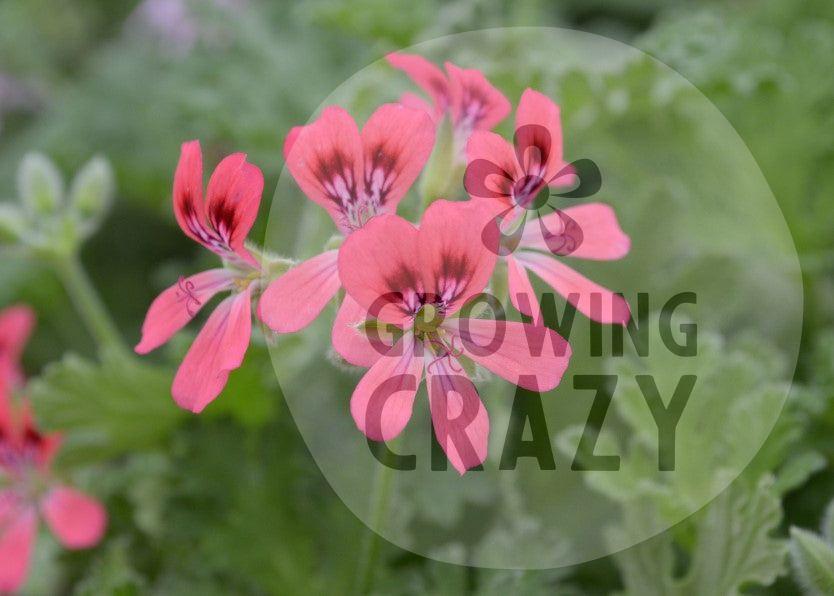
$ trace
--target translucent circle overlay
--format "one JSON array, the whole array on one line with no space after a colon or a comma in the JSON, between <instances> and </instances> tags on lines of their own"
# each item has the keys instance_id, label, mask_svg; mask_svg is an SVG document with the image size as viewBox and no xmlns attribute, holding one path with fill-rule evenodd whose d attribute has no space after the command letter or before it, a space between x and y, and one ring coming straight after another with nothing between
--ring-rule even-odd
<instances>
[{"instance_id":1,"label":"translucent circle overlay","mask_svg":"<svg viewBox=\"0 0 834 596\"><path fill-rule=\"evenodd\" d=\"M644 541L690 516L715 498L741 473L759 451L782 410L796 362L801 329L802 289L798 258L780 209L748 148L720 112L680 74L635 48L597 35L553 28L511 28L469 32L422 43L401 52L418 54L441 66L446 62L480 70L513 103L513 112L495 130L512 142L514 110L525 87L542 92L560 105L565 161L592 159L602 175L601 189L592 197L559 199L561 207L599 201L610 205L631 242L630 254L618 261L597 261L554 256L598 284L623 293L640 325L631 332L591 323L578 312L567 335L574 355L560 386L540 397L545 428L512 411L517 388L496 376L479 373L475 381L490 417L489 455L481 471L432 470L432 432L425 386L419 390L408 427L389 447L394 453L416 455L415 470L395 470L382 465L350 416L349 399L364 370L339 362L330 346L330 332L338 303L334 301L310 327L294 335L278 336L271 349L273 363L292 414L319 468L342 500L368 527L401 548L444 562L496 568L555 568L599 558ZM286 169L275 192L266 239L266 249L301 260L322 253L336 229L324 210L305 197ZM404 92L422 93L405 75L382 60L356 73L319 106L340 105L362 125L379 104L397 101ZM660 470L658 424L651 413L652 388L669 412L676 388L684 392L694 382L673 431L673 470ZM556 469L543 469L536 457L518 457L514 469L502 469L502 457L521 441L540 440L544 431ZM421 207L418 181L398 207L398 214L414 222ZM467 201L462 179L445 198ZM594 407L605 414L600 426L588 417ZM556 295L556 310L561 318L566 300ZM510 319L519 317L507 300L501 296ZM537 292L552 291L532 275Z\"/></svg>"}]
</instances>

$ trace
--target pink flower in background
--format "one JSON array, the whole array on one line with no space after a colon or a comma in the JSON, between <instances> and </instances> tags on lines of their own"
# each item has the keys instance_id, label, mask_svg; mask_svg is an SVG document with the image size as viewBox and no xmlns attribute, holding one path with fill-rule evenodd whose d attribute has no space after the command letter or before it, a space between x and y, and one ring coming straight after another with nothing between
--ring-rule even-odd
<instances>
[{"instance_id":1,"label":"pink flower in background","mask_svg":"<svg viewBox=\"0 0 834 596\"><path fill-rule=\"evenodd\" d=\"M591 281L552 256L557 255L596 260L621 259L630 250L630 239L621 229L613 210L605 204L593 203L567 208L523 223L527 211L539 208L540 193L547 192L549 186L563 186L574 180L574 169L563 161L561 124L558 105L540 93L528 88L522 96L516 114L514 145L490 131L477 131L470 137L466 150L468 162L464 184L471 197L480 202L488 200L497 216L503 223L523 222L518 232L505 237L499 253L507 262L510 297L518 311L532 317L540 308L527 273L533 272L586 316L600 323L626 324L630 318L630 307L622 297Z\"/></svg>"},{"instance_id":2,"label":"pink flower in background","mask_svg":"<svg viewBox=\"0 0 834 596\"><path fill-rule=\"evenodd\" d=\"M433 148L435 135L431 120L424 112L395 104L387 104L376 109L360 132L352 117L340 107L328 107L314 123L292 129L285 142L284 152L288 169L306 196L327 210L341 235L348 236L376 215L395 212L398 204L418 176ZM332 249L298 264L267 287L259 303L259 318L274 331L281 333L295 332L309 325L335 295L340 286L337 264L338 249ZM354 320L361 312L352 300L345 299L336 321ZM337 333L344 326L337 324L334 328L334 343L345 338Z\"/></svg>"},{"instance_id":3,"label":"pink flower in background","mask_svg":"<svg viewBox=\"0 0 834 596\"><path fill-rule=\"evenodd\" d=\"M13 388L21 386L24 381L24 376L20 366L20 358L26 343L34 327L35 321L35 314L28 306L18 305L6 308L0 312L0 377Z\"/></svg>"},{"instance_id":4,"label":"pink flower in background","mask_svg":"<svg viewBox=\"0 0 834 596\"><path fill-rule=\"evenodd\" d=\"M372 314L378 322L393 328L396 339L392 346L382 348L352 394L350 411L359 429L372 440L387 441L399 435L411 417L414 399L421 379L426 376L432 422L439 442L459 474L482 463L486 456L490 421L476 389L457 359L463 355L513 383L536 391L547 391L557 386L569 362L570 348L565 340L553 331L542 326L481 318L453 317L464 305L482 292L491 277L497 257L482 241L482 232L490 217L477 202L456 203L440 200L433 203L424 214L419 229L397 215L378 216L346 240L339 254L339 275L348 294L364 311ZM368 353L380 348L356 342L335 346L348 361L367 359Z\"/></svg>"},{"instance_id":5,"label":"pink flower in background","mask_svg":"<svg viewBox=\"0 0 834 596\"><path fill-rule=\"evenodd\" d=\"M172 395L180 406L198 414L219 395L226 383L230 372L241 365L250 340L251 328L251 301L260 281L261 267L244 245L244 241L256 218L263 188L263 175L257 167L247 162L245 153L236 153L226 157L218 164L209 181L205 200L202 193L203 179L202 157L199 141L191 141L183 144L174 180L173 196L175 217L184 233L222 258L226 267L212 269L184 278L161 293L150 306L142 327L142 337L135 349L138 354L145 354L165 343L195 316L214 295L222 291L230 291L231 295L218 304L197 336L177 372L172 387Z\"/></svg>"},{"instance_id":6,"label":"pink flower in background","mask_svg":"<svg viewBox=\"0 0 834 596\"><path fill-rule=\"evenodd\" d=\"M388 62L394 67L406 73L432 99L433 105L429 104L417 95L409 93L404 94L400 101L405 105L423 110L432 115L437 124L446 113L451 120L456 145L461 152L471 133L476 130L490 130L509 114L511 107L510 102L486 78L481 71L474 69L463 69L449 62L445 62L446 73L429 61L419 55L392 53L387 56Z\"/></svg>"},{"instance_id":7,"label":"pink flower in background","mask_svg":"<svg viewBox=\"0 0 834 596\"><path fill-rule=\"evenodd\" d=\"M37 518L39 513L62 545L70 549L91 548L101 540L107 524L107 515L102 505L94 499L57 481L53 476L50 469L53 458L58 449L60 440L57 434L42 435L34 425L29 403L20 399L16 408L10 391L22 384L23 378L19 366L19 356L34 323L34 315L27 306L15 306L0 312L0 337L3 365L0 369L0 592L4 593L18 590L25 581L37 533Z\"/></svg>"}]
</instances>

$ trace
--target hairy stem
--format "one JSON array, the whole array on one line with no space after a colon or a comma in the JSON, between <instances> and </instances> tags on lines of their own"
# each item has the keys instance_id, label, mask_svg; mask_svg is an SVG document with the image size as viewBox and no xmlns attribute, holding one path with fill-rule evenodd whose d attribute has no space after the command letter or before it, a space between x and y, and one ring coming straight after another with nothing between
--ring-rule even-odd
<instances>
[{"instance_id":1,"label":"hairy stem","mask_svg":"<svg viewBox=\"0 0 834 596\"><path fill-rule=\"evenodd\" d=\"M57 259L54 263L55 269L63 284L72 302L98 346L100 350L109 350L124 354L129 353L117 328L99 295L76 254Z\"/></svg>"},{"instance_id":2,"label":"hairy stem","mask_svg":"<svg viewBox=\"0 0 834 596\"><path fill-rule=\"evenodd\" d=\"M359 559L356 589L356 593L362 595L371 593L374 584L376 568L383 539L379 533L387 516L393 484L393 469L388 465L381 464L375 476L371 505L371 511L372 517L368 532L365 537Z\"/></svg>"}]
</instances>

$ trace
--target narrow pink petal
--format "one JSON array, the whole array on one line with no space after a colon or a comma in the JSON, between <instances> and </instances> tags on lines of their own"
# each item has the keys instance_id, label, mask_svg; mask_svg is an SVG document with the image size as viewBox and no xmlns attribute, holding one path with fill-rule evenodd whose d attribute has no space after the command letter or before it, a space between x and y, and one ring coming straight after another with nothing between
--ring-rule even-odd
<instances>
[{"instance_id":1,"label":"narrow pink petal","mask_svg":"<svg viewBox=\"0 0 834 596\"><path fill-rule=\"evenodd\" d=\"M432 98L439 111L445 111L449 104L449 89L446 77L441 69L426 59L418 55L395 53L391 53L386 56L387 61L394 67L404 72L422 89Z\"/></svg>"},{"instance_id":2,"label":"narrow pink petal","mask_svg":"<svg viewBox=\"0 0 834 596\"><path fill-rule=\"evenodd\" d=\"M241 365L250 340L251 328L251 285L245 291L227 298L220 303L208 319L189 350L177 372L172 385L172 396L179 406L198 414L219 395L226 383L230 372Z\"/></svg>"},{"instance_id":3,"label":"narrow pink petal","mask_svg":"<svg viewBox=\"0 0 834 596\"><path fill-rule=\"evenodd\" d=\"M439 111L436 107L431 105L421 97L413 93L406 92L400 98L399 103L406 107L413 109L424 111L431 117L434 124L438 123L442 117L442 111Z\"/></svg>"},{"instance_id":4,"label":"narrow pink petal","mask_svg":"<svg viewBox=\"0 0 834 596\"><path fill-rule=\"evenodd\" d=\"M340 286L337 264L338 250L331 250L320 254L295 266L275 280L271 282L261 296L258 307L258 316L269 328L278 333L293 333L306 327L316 318L335 295Z\"/></svg>"},{"instance_id":5,"label":"narrow pink petal","mask_svg":"<svg viewBox=\"0 0 834 596\"><path fill-rule=\"evenodd\" d=\"M34 462L43 470L48 470L52 460L60 447L62 436L58 433L43 434L38 428L35 422L31 403L27 398L17 400L16 411L6 410L12 416L6 419L6 437L1 437L3 430L3 421L0 419L0 437L10 441L19 449L34 456Z\"/></svg>"},{"instance_id":6,"label":"narrow pink petal","mask_svg":"<svg viewBox=\"0 0 834 596\"><path fill-rule=\"evenodd\" d=\"M435 126L430 116L424 110L415 110L399 104L385 104L377 109L368 120L361 133L364 155L364 186L366 194L371 203L380 206L374 213L395 212L397 205L417 178L433 149L435 138Z\"/></svg>"},{"instance_id":7,"label":"narrow pink petal","mask_svg":"<svg viewBox=\"0 0 834 596\"><path fill-rule=\"evenodd\" d=\"M303 126L296 126L291 128L286 137L284 142L283 149L283 156L286 161L293 150L294 145L300 134L304 128Z\"/></svg>"},{"instance_id":8,"label":"narrow pink petal","mask_svg":"<svg viewBox=\"0 0 834 596\"><path fill-rule=\"evenodd\" d=\"M244 241L257 216L263 189L263 176L259 168L245 161L247 156L242 153L235 153L224 158L215 169L209 181L207 190L206 209L212 235L221 249L225 248L234 252L256 267L257 263L244 247Z\"/></svg>"},{"instance_id":9,"label":"narrow pink petal","mask_svg":"<svg viewBox=\"0 0 834 596\"><path fill-rule=\"evenodd\" d=\"M470 137L466 145L467 165L464 176L464 185L467 192L473 199L500 199L504 205L509 206L515 180L522 176L512 147L504 138L497 134L489 131L475 131Z\"/></svg>"},{"instance_id":10,"label":"narrow pink petal","mask_svg":"<svg viewBox=\"0 0 834 596\"><path fill-rule=\"evenodd\" d=\"M351 414L358 428L369 438L376 441L387 441L399 436L411 417L415 394L422 378L423 360L415 351L418 347L413 335L407 332L394 346L388 354L378 359L365 374L356 387L351 398L350 406Z\"/></svg>"},{"instance_id":11,"label":"narrow pink petal","mask_svg":"<svg viewBox=\"0 0 834 596\"><path fill-rule=\"evenodd\" d=\"M165 343L197 314L202 307L218 292L233 287L231 273L224 269L212 269L181 279L175 284L163 291L151 304L142 327L142 336L134 351L140 354L145 354Z\"/></svg>"},{"instance_id":12,"label":"narrow pink petal","mask_svg":"<svg viewBox=\"0 0 834 596\"><path fill-rule=\"evenodd\" d=\"M491 225L493 213L487 204L481 201L454 202L439 200L431 204L423 215L419 232L419 249L421 270L425 290L439 296L446 304L446 315L452 314L467 300L483 291L494 270L497 256L485 243L484 230Z\"/></svg>"},{"instance_id":13,"label":"narrow pink petal","mask_svg":"<svg viewBox=\"0 0 834 596\"><path fill-rule=\"evenodd\" d=\"M486 458L488 449L489 427L489 417L476 389L454 356L448 355L434 360L426 364L426 375L432 422L437 440L455 469L462 475L469 469L481 464Z\"/></svg>"},{"instance_id":14,"label":"narrow pink petal","mask_svg":"<svg viewBox=\"0 0 834 596\"><path fill-rule=\"evenodd\" d=\"M93 547L100 541L104 534L107 524L107 514L100 502L74 489L63 486L59 486L50 490L41 502L41 513L52 531L64 547L71 549L81 549Z\"/></svg>"},{"instance_id":15,"label":"narrow pink petal","mask_svg":"<svg viewBox=\"0 0 834 596\"><path fill-rule=\"evenodd\" d=\"M26 579L36 537L37 525L37 517L34 508L21 502L20 498L11 490L0 491L0 593L8 593L15 592L22 587Z\"/></svg>"},{"instance_id":16,"label":"narrow pink petal","mask_svg":"<svg viewBox=\"0 0 834 596\"><path fill-rule=\"evenodd\" d=\"M349 235L339 250L338 266L341 282L348 294L374 318L391 323L398 324L411 314L408 304L414 297L415 292L423 291L422 272L420 268L418 244L420 235L413 225L400 217L388 214L375 217L359 230Z\"/></svg>"},{"instance_id":17,"label":"narrow pink petal","mask_svg":"<svg viewBox=\"0 0 834 596\"><path fill-rule=\"evenodd\" d=\"M339 309L333 325L331 337L333 347L337 353L349 363L357 366L370 367L381 357L390 351L393 335L380 328L375 334L363 331L359 327L371 318L368 312L357 303L351 296L346 294ZM381 327L385 324L376 322L376 327Z\"/></svg>"},{"instance_id":18,"label":"narrow pink petal","mask_svg":"<svg viewBox=\"0 0 834 596\"><path fill-rule=\"evenodd\" d=\"M610 206L602 203L589 203L564 209L563 212L578 225L582 233L582 243L567 256L597 260L615 260L623 257L630 251L630 238L622 231L614 211ZM558 212L545 215L542 222L533 219L526 224L521 242L523 247L548 251L548 247L543 237L541 227L542 223L550 233L558 233L564 226Z\"/></svg>"},{"instance_id":19,"label":"narrow pink petal","mask_svg":"<svg viewBox=\"0 0 834 596\"><path fill-rule=\"evenodd\" d=\"M363 161L362 143L358 129L352 117L343 108L332 106L325 109L317 120L310 124L291 131L285 144L286 165L293 177L307 197L326 209L340 229L349 233L348 213L359 200Z\"/></svg>"},{"instance_id":20,"label":"narrow pink petal","mask_svg":"<svg viewBox=\"0 0 834 596\"><path fill-rule=\"evenodd\" d=\"M199 141L194 140L182 144L180 157L175 173L173 190L174 212L178 223L185 234L199 243L205 243L198 231L207 225L205 206L203 200L202 181L203 171L201 150Z\"/></svg>"},{"instance_id":21,"label":"narrow pink petal","mask_svg":"<svg viewBox=\"0 0 834 596\"><path fill-rule=\"evenodd\" d=\"M525 173L539 176L545 180L549 180L557 174L564 165L563 158L561 121L559 108L551 99L540 93L528 88L522 95L516 112L515 147L518 159Z\"/></svg>"},{"instance_id":22,"label":"narrow pink petal","mask_svg":"<svg viewBox=\"0 0 834 596\"><path fill-rule=\"evenodd\" d=\"M442 325L460 340L454 347L462 350L465 355L489 370L514 384L536 391L549 391L558 385L569 363L571 352L569 344L553 330L541 325L499 320L459 318L445 321Z\"/></svg>"},{"instance_id":23,"label":"narrow pink petal","mask_svg":"<svg viewBox=\"0 0 834 596\"><path fill-rule=\"evenodd\" d=\"M451 104L452 119L457 130L466 136L474 130L490 130L505 118L511 110L511 105L507 98L491 84L480 70L474 69L462 69L447 61L445 67L448 73Z\"/></svg>"},{"instance_id":24,"label":"narrow pink petal","mask_svg":"<svg viewBox=\"0 0 834 596\"><path fill-rule=\"evenodd\" d=\"M534 273L565 298L586 316L595 321L606 324L627 324L630 318L630 308L624 298L591 281L552 256L525 250L517 252L515 256L521 264Z\"/></svg>"},{"instance_id":25,"label":"narrow pink petal","mask_svg":"<svg viewBox=\"0 0 834 596\"><path fill-rule=\"evenodd\" d=\"M508 287L510 299L514 307L520 312L528 316L536 317L540 310L540 306L526 270L516 259L511 256L507 256L506 261L508 272Z\"/></svg>"},{"instance_id":26,"label":"narrow pink petal","mask_svg":"<svg viewBox=\"0 0 834 596\"><path fill-rule=\"evenodd\" d=\"M8 376L12 385L22 384L24 380L23 372L20 367L20 359L24 348L35 326L35 313L30 307L23 305L14 305L0 311L0 374Z\"/></svg>"}]
</instances>

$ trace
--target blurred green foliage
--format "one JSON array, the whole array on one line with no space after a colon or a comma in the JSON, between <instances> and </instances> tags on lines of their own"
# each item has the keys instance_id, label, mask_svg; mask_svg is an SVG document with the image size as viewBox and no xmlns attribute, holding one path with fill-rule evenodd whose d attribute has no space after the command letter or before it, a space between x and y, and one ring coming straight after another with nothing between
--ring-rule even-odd
<instances>
[{"instance_id":1,"label":"blurred green foliage","mask_svg":"<svg viewBox=\"0 0 834 596\"><path fill-rule=\"evenodd\" d=\"M4 0L0 5L0 198L15 198L18 167L25 153L40 151L54 158L63 173L76 171L94 155L104 154L112 164L118 192L112 213L81 255L125 337L134 342L147 305L177 272L196 271L211 258L180 234L170 214L170 185L180 141L200 137L208 165L230 151L245 151L266 173L266 189L274 188L282 164L280 146L289 127L304 122L327 94L351 74L391 50L445 34L491 26L544 25L582 28L632 42L684 74L724 112L758 160L788 221L803 263L806 296L803 347L788 407L765 447L738 483L698 515L654 539L614 556L568 570L533 572L475 570L436 563L385 544L376 573L379 593L584 594L730 595L752 588L758 593L790 594L830 582L831 541L795 528L791 544L793 575L786 575L788 526L815 528L834 492L834 399L834 158L834 4L827 0L779 0L683 3L656 0L532 2L465 0L415 2L315 0L298 4L260 0L182 1L173 34L134 0ZM28 593L121 594L255 594L346 593L354 585L359 543L369 532L341 503L317 469L283 403L261 337L210 413L197 420L178 411L168 397L169 363L188 346L188 331L151 364L137 365L112 354L99 358L53 271L11 256L0 261L0 304L23 300L38 309L39 330L25 358L41 423L69 431L62 469L83 485L98 477L112 519L106 542L92 552L62 553L44 536ZM779 377L778 346L724 345L714 336L706 347L717 350L714 375L734 368L737 386L716 388L716 404L729 391L750 417L767 405L769 386L791 380ZM605 478L588 478L592 485L622 502L634 523L659 523L654 517L677 505L665 498L665 487L643 483L636 466L630 495L605 485ZM638 98L645 72L626 69L614 83ZM636 430L635 454L646 426L625 399L618 414ZM595 91L580 82L565 94L567 104L582 105ZM732 525L734 542L721 534Z\"/></svg>"}]
</instances>

